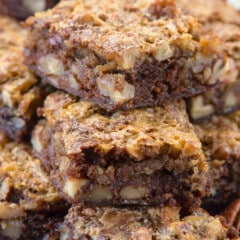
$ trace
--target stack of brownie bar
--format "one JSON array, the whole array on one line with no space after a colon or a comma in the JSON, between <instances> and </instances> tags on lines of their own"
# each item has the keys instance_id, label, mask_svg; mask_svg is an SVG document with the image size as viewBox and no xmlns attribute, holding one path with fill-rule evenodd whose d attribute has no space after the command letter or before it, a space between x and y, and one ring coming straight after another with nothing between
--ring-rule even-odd
<instances>
[{"instance_id":1,"label":"stack of brownie bar","mask_svg":"<svg viewBox=\"0 0 240 240\"><path fill-rule=\"evenodd\" d=\"M34 17L29 17L22 26L8 16L13 16L22 19L36 10L41 10L57 1L36 1L36 6L27 0L10 1L0 0L0 26L0 223L0 239L7 240L85 240L94 239L109 240L232 239L239 239L240 221L240 115L240 98L238 92L240 88L240 13L223 0L196 0L194 10L187 0L79 0L63 0L52 9L36 13Z\"/></svg>"}]
</instances>

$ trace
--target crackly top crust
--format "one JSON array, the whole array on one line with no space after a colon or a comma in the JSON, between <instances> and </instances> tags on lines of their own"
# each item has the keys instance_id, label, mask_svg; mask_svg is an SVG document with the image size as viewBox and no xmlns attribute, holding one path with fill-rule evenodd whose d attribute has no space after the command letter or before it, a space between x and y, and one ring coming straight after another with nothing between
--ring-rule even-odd
<instances>
[{"instance_id":1,"label":"crackly top crust","mask_svg":"<svg viewBox=\"0 0 240 240\"><path fill-rule=\"evenodd\" d=\"M77 206L73 206L66 217L61 232L62 239L69 239L73 240L80 239L94 239L129 240L142 239L147 240L154 239L158 240L183 239L189 240L192 239L230 239L227 235L227 231L218 218L211 217L205 212L200 209L196 210L192 215L180 219L179 208L170 207L160 208L148 208L144 207L140 209L114 208L94 208L96 209L87 208L83 209Z\"/></svg>"},{"instance_id":2,"label":"crackly top crust","mask_svg":"<svg viewBox=\"0 0 240 240\"><path fill-rule=\"evenodd\" d=\"M42 113L46 118L54 133L54 140L64 145L62 150L68 155L75 154L81 154L84 149L91 148L103 155L107 155L111 152L118 154L125 151L131 158L137 161L141 161L145 158L158 156L165 147L177 152L181 151L183 157L190 157L194 156L202 162L203 158L201 149L201 145L195 134L186 114L184 102L180 100L166 103L164 107L146 108L127 111L120 111L113 114L108 114L91 102L83 101L79 101L75 98L62 92L56 92L49 95L46 100ZM35 149L39 150L44 147L35 142Z\"/></svg>"},{"instance_id":3,"label":"crackly top crust","mask_svg":"<svg viewBox=\"0 0 240 240\"><path fill-rule=\"evenodd\" d=\"M203 55L209 56L213 54L219 46L215 38L207 37L202 36L201 28L197 20L189 16L182 16L176 7L174 0L157 0L153 1L139 0L130 2L126 0L122 1L110 1L106 0L100 1L95 0L87 1L74 0L70 1L63 1L52 10L36 14L35 18L30 18L25 24L31 28L47 28L51 36L49 40L52 45L61 43L70 48L75 47L77 48L82 47L92 50L103 61L109 61L112 63L104 67L109 71L114 68L120 70L132 69L136 65L138 65L152 55L160 62L167 59L165 55L169 55L169 58L174 55L181 56L187 56L193 52L200 50ZM163 55L161 60L161 52Z\"/></svg>"},{"instance_id":4,"label":"crackly top crust","mask_svg":"<svg viewBox=\"0 0 240 240\"><path fill-rule=\"evenodd\" d=\"M37 14L35 19L31 18L26 22L30 27L41 28L44 24L48 25L51 35L57 34L59 39L53 39L53 41L62 41L61 39L67 39L64 43L66 46L85 47L92 50L105 60L111 61L118 65L119 70L129 69L133 68L137 61L143 62L152 52L153 56L162 44L175 45L179 45L180 49L196 48L200 47L197 42L200 34L200 27L197 21L190 17L180 16L172 0L160 0L152 1L140 0L132 2L126 1L110 1L106 0L100 1L96 0L86 1L75 0L73 1L63 1L52 10L43 13ZM183 43L187 40L188 44Z\"/></svg>"},{"instance_id":5,"label":"crackly top crust","mask_svg":"<svg viewBox=\"0 0 240 240\"><path fill-rule=\"evenodd\" d=\"M205 0L192 0L190 5L188 0L177 0L177 6L180 7L183 12L183 13L191 15L197 18L202 22L215 21L222 21L228 23L233 23L239 25L240 25L239 11L238 11L233 7L225 0L213 0L209 1Z\"/></svg>"},{"instance_id":6,"label":"crackly top crust","mask_svg":"<svg viewBox=\"0 0 240 240\"><path fill-rule=\"evenodd\" d=\"M1 143L0 150L0 178L1 182L0 187L0 219L11 219L24 216L26 210L35 211L41 210L53 203L59 202L60 198L54 187L51 184L48 177L39 160L33 156L30 146L24 143L18 144L14 142L9 142L3 141L6 143Z\"/></svg>"}]
</instances>

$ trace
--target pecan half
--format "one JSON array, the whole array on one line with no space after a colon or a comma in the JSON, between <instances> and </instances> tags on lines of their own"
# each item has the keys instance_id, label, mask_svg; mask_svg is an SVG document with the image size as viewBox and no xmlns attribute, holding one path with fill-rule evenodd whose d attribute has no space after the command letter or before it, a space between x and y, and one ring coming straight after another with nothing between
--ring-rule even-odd
<instances>
[{"instance_id":1,"label":"pecan half","mask_svg":"<svg viewBox=\"0 0 240 240\"><path fill-rule=\"evenodd\" d=\"M234 200L231 204L227 206L227 208L223 211L222 215L225 217L227 225L230 229L230 227L235 227L239 234L240 232L240 198L235 200Z\"/></svg>"}]
</instances>

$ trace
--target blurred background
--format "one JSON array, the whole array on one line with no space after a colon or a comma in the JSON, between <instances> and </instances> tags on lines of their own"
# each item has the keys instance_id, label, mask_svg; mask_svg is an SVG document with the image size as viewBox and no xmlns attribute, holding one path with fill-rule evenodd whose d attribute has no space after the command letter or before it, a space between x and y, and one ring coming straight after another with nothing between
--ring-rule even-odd
<instances>
[{"instance_id":1,"label":"blurred background","mask_svg":"<svg viewBox=\"0 0 240 240\"><path fill-rule=\"evenodd\" d=\"M240 9L240 0L228 0L228 2L232 4L234 6Z\"/></svg>"}]
</instances>

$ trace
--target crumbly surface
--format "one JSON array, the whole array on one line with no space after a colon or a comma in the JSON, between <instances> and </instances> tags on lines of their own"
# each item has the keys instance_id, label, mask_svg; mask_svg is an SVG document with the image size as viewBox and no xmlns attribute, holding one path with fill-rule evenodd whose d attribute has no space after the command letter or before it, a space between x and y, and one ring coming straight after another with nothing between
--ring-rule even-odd
<instances>
[{"instance_id":1,"label":"crumbly surface","mask_svg":"<svg viewBox=\"0 0 240 240\"><path fill-rule=\"evenodd\" d=\"M82 208L77 206L73 206L66 217L61 230L61 239L75 240L82 239L122 240L129 240L144 239L148 240L152 239L159 240L171 240L175 239L190 240L194 239L198 240L202 239L209 240L219 239L217 240L231 239L227 234L227 230L220 222L219 218L210 216L205 212L200 209L196 210L192 215L182 218L180 217L179 210L180 209L167 207L165 208L147 208L135 209L104 207L106 208Z\"/></svg>"},{"instance_id":2,"label":"crumbly surface","mask_svg":"<svg viewBox=\"0 0 240 240\"><path fill-rule=\"evenodd\" d=\"M28 240L32 239L37 240L59 240L60 235L58 230L60 225L63 221L64 215L58 214L53 215L44 213L38 213L27 213L24 217L20 219L16 219L0 220L0 240Z\"/></svg>"},{"instance_id":3,"label":"crumbly surface","mask_svg":"<svg viewBox=\"0 0 240 240\"><path fill-rule=\"evenodd\" d=\"M189 100L189 112L193 120L200 120L205 118L210 115L217 114L228 113L240 108L240 97L239 93L240 89L240 20L240 12L232 7L224 0L213 0L209 1L205 0L195 0L191 2L195 7L193 8L187 0L179 0L177 2L179 7L181 7L183 12L184 12L200 19L203 24L203 31L208 34L212 33L221 38L224 42L223 47L228 57L228 63L226 66L226 81L225 83Z\"/></svg>"},{"instance_id":4,"label":"crumbly surface","mask_svg":"<svg viewBox=\"0 0 240 240\"><path fill-rule=\"evenodd\" d=\"M36 12L42 11L48 8L50 8L54 6L59 0L0 0L0 13L3 14L13 17L19 20L23 20L27 18L28 16L32 15Z\"/></svg>"},{"instance_id":5,"label":"crumbly surface","mask_svg":"<svg viewBox=\"0 0 240 240\"><path fill-rule=\"evenodd\" d=\"M236 112L227 116L215 116L201 124L196 126L196 131L202 143L205 154L209 165L209 169L210 175L214 182L210 192L211 192L211 196L205 199L204 203L207 208L218 208L218 210L222 211L221 207L235 199L240 197L240 177L239 173L240 169L240 154L239 150L240 146L240 112Z\"/></svg>"},{"instance_id":6,"label":"crumbly surface","mask_svg":"<svg viewBox=\"0 0 240 240\"><path fill-rule=\"evenodd\" d=\"M207 89L225 79L225 58L222 53L221 42L216 37L203 35L199 23L193 17L181 15L175 5L175 0L141 0L129 1L125 0L113 1L104 0L100 1L96 0L85 1L79 0L71 0L69 1L61 1L54 9L36 15L35 18L31 18L25 23L29 30L29 36L25 52L26 62L31 69L44 78L52 85L88 100L93 101L108 111L158 105L164 103L168 99L187 97L195 95Z\"/></svg>"},{"instance_id":7,"label":"crumbly surface","mask_svg":"<svg viewBox=\"0 0 240 240\"><path fill-rule=\"evenodd\" d=\"M14 142L10 142L0 145L0 214L0 219L14 219L24 217L27 211L60 211L65 208L65 204L60 197L51 183L41 163L37 158L33 157L30 146L24 143L18 144Z\"/></svg>"},{"instance_id":8,"label":"crumbly surface","mask_svg":"<svg viewBox=\"0 0 240 240\"><path fill-rule=\"evenodd\" d=\"M22 62L23 60L22 48L26 38L26 32L22 29L18 23L11 19L0 15L0 93L0 128L5 131L10 138L19 141L27 136L32 127L36 117L35 110L42 102L43 97L48 91L43 82L40 84L38 79L34 76Z\"/></svg>"},{"instance_id":9,"label":"crumbly surface","mask_svg":"<svg viewBox=\"0 0 240 240\"><path fill-rule=\"evenodd\" d=\"M47 169L51 172L51 176L56 186L70 202L77 202L96 205L117 204L173 204L177 201L188 207L199 205L199 198L206 194L208 186L207 170L200 143L193 130L192 126L188 120L183 101L174 101L170 103L166 103L164 107L149 108L118 112L112 114L108 114L91 102L81 101L63 92L55 92L47 97L42 113L45 119L38 124L33 133L32 140L33 146Z\"/></svg>"}]
</instances>

